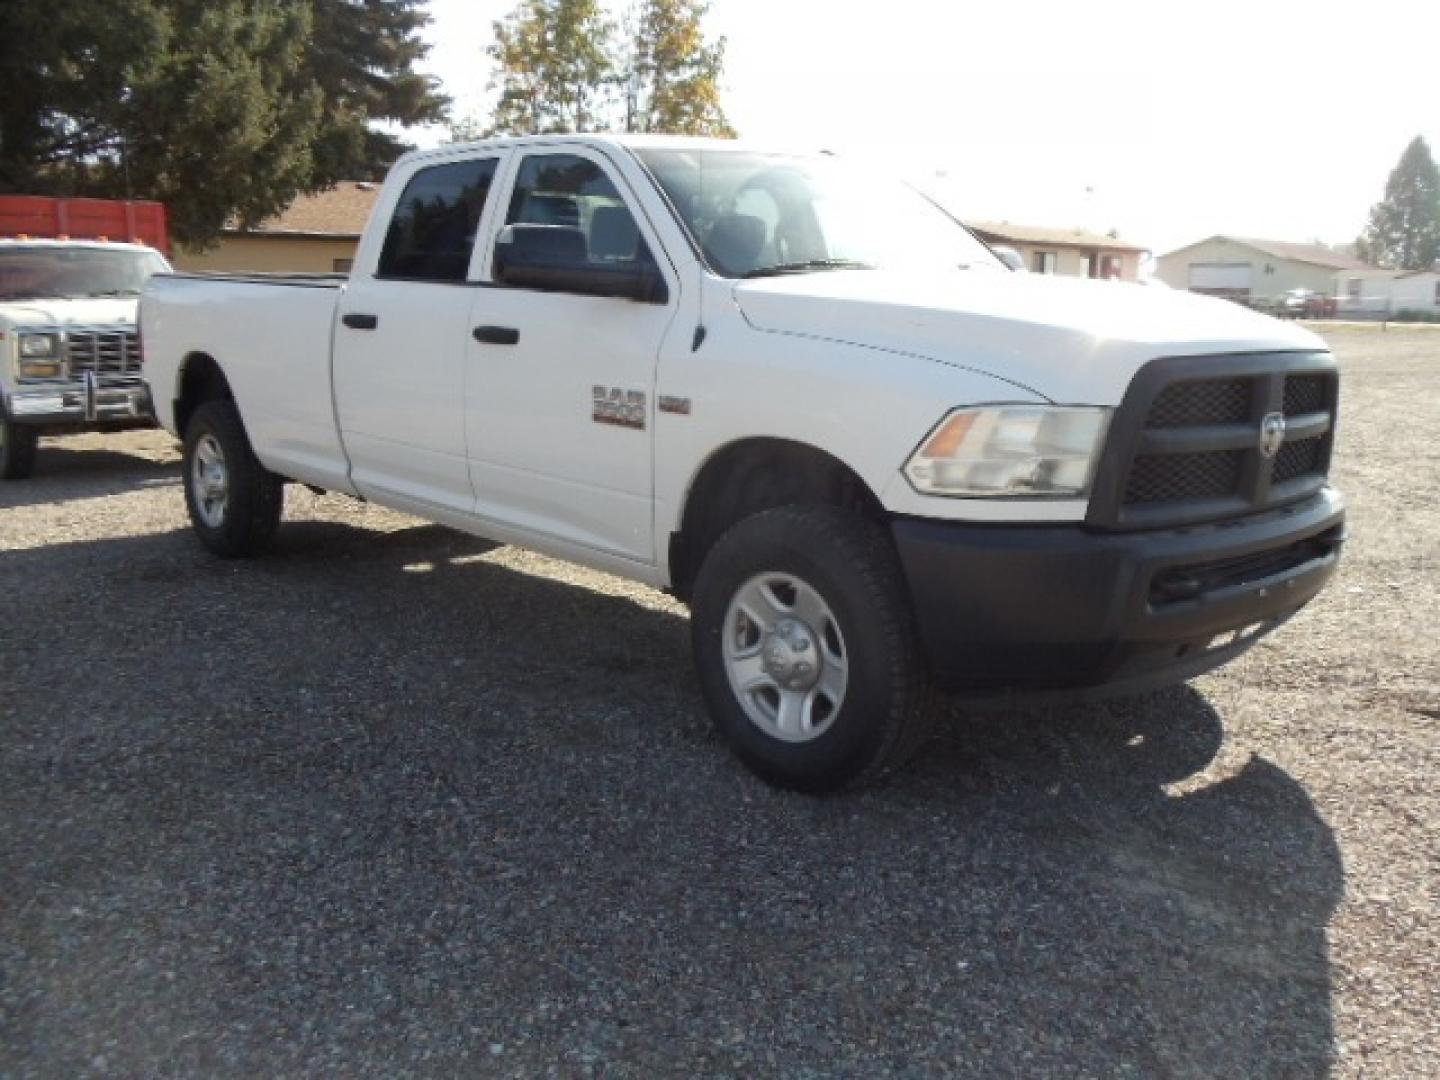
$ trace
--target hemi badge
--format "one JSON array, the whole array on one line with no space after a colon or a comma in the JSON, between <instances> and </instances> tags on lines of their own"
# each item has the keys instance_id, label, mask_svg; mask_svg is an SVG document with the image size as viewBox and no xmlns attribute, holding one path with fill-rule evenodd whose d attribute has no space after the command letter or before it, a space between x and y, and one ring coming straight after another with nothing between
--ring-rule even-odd
<instances>
[{"instance_id":1,"label":"hemi badge","mask_svg":"<svg viewBox=\"0 0 1440 1080\"><path fill-rule=\"evenodd\" d=\"M691 399L671 396L659 396L657 404L659 411L681 415L691 415Z\"/></svg>"}]
</instances>

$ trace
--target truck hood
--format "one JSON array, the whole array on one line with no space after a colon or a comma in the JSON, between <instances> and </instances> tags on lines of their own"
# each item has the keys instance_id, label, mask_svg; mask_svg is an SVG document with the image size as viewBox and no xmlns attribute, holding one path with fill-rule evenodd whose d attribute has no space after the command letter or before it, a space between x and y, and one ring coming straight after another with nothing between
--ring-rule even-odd
<instances>
[{"instance_id":1,"label":"truck hood","mask_svg":"<svg viewBox=\"0 0 1440 1080\"><path fill-rule=\"evenodd\" d=\"M57 299L41 299L0 302L0 327L11 329L49 327L133 325L136 320L138 298Z\"/></svg>"},{"instance_id":2,"label":"truck hood","mask_svg":"<svg viewBox=\"0 0 1440 1080\"><path fill-rule=\"evenodd\" d=\"M746 321L758 330L828 339L927 358L999 377L1060 403L1118 405L1134 373L1147 361L1161 356L1326 349L1320 338L1301 327L1262 315L1231 302L1158 287L1023 273L960 270L922 275L880 270L852 270L754 279L737 283L733 296Z\"/></svg>"}]
</instances>

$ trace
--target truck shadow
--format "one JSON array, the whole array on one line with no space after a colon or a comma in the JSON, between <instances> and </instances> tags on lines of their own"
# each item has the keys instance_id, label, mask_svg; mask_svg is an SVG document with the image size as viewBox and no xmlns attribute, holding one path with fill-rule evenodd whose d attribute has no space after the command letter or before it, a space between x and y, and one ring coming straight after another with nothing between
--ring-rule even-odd
<instances>
[{"instance_id":1,"label":"truck shadow","mask_svg":"<svg viewBox=\"0 0 1440 1080\"><path fill-rule=\"evenodd\" d=\"M8 733L0 753L0 861L13 897L0 911L0 939L14 942L7 979L33 990L10 1020L9 1045L50 1053L39 1070L66 1072L68 1048L109 1043L112 1068L198 1070L231 1064L452 1074L499 1044L509 1071L577 1070L584 1061L632 1072L816 1072L834 1074L1318 1075L1332 1066L1331 974L1325 928L1345 884L1337 842L1300 783L1263 757L1226 764L1222 719L1204 696L1188 687L1105 707L956 718L910 769L879 789L822 801L772 791L743 773L709 731L691 672L684 610L647 591L589 575L584 589L545 576L557 567L432 526L381 534L334 522L283 527L274 554L253 563L218 563L182 532L0 554L17 612L58 588L49 619L4 628ZM275 1043L275 1058L235 1057L241 1030ZM136 618L123 650L99 611ZM65 681L76 655L88 658L86 681ZM78 919L100 896L104 925ZM146 995L128 994L138 962Z\"/></svg>"},{"instance_id":2,"label":"truck shadow","mask_svg":"<svg viewBox=\"0 0 1440 1080\"><path fill-rule=\"evenodd\" d=\"M74 440L46 438L41 441L34 475L24 480L0 482L0 509L63 502L98 497L158 486L179 485L179 461L158 461L151 457L110 448L86 448L70 445Z\"/></svg>"}]
</instances>

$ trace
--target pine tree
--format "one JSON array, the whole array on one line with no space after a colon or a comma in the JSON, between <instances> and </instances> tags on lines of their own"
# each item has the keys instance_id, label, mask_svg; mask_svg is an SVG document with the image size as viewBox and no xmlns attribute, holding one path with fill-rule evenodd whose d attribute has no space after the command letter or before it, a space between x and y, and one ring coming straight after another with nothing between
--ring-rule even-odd
<instances>
[{"instance_id":1,"label":"pine tree","mask_svg":"<svg viewBox=\"0 0 1440 1080\"><path fill-rule=\"evenodd\" d=\"M447 103L412 66L426 48L417 33L426 20L418 0L73 0L61 4L13 0L0 5L0 192L160 199L168 204L174 237L188 246L204 246L230 221L251 225L287 207L296 195L375 168L400 151L394 139L369 131L372 117L415 122L439 117Z\"/></svg>"},{"instance_id":2,"label":"pine tree","mask_svg":"<svg viewBox=\"0 0 1440 1080\"><path fill-rule=\"evenodd\" d=\"M1440 171L1423 137L1417 136L1406 149L1387 182L1384 199L1372 207L1367 229L1356 245L1367 260L1386 268L1405 270L1430 269L1440 258Z\"/></svg>"},{"instance_id":3,"label":"pine tree","mask_svg":"<svg viewBox=\"0 0 1440 1080\"><path fill-rule=\"evenodd\" d=\"M449 99L437 91L434 78L413 70L429 49L419 34L430 21L423 0L312 0L314 28L306 54L306 74L325 91L321 136L315 147L315 183L327 184L346 179L381 179L394 160L410 147L390 133L374 129L372 121L388 121L407 126L443 122L448 114Z\"/></svg>"},{"instance_id":4,"label":"pine tree","mask_svg":"<svg viewBox=\"0 0 1440 1080\"><path fill-rule=\"evenodd\" d=\"M490 124L490 134L516 134L597 130L605 126L604 114L614 80L614 63L610 53L614 27L605 17L598 0L523 0L505 19L494 23L495 40L487 51L499 66L496 81L501 93Z\"/></svg>"}]
</instances>

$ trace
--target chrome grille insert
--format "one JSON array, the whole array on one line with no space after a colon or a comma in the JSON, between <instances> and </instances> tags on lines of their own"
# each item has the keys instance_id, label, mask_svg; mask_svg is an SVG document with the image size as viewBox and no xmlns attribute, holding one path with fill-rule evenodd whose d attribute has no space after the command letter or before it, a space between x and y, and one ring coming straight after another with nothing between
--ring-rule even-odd
<instances>
[{"instance_id":1,"label":"chrome grille insert","mask_svg":"<svg viewBox=\"0 0 1440 1080\"><path fill-rule=\"evenodd\" d=\"M140 373L140 355L138 333L134 328L82 328L66 330L64 334L65 348L70 374L75 378L88 370L100 377L107 376L138 377Z\"/></svg>"}]
</instances>

